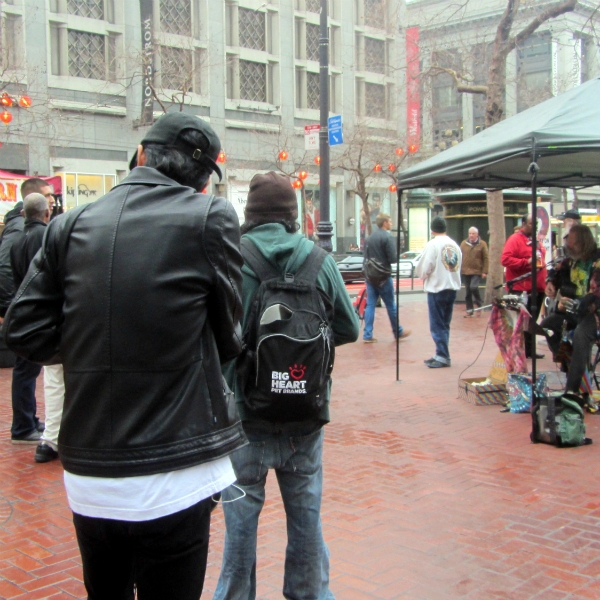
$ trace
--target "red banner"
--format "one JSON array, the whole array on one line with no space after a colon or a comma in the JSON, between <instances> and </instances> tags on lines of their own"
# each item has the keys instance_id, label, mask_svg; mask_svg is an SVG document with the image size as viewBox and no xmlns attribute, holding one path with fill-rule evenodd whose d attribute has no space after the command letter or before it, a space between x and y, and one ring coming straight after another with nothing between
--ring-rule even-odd
<instances>
[{"instance_id":1,"label":"red banner","mask_svg":"<svg viewBox=\"0 0 600 600\"><path fill-rule=\"evenodd\" d=\"M421 109L420 88L421 84L420 80L419 27L411 27L406 30L407 89L407 146L414 151L419 147L421 139Z\"/></svg>"}]
</instances>

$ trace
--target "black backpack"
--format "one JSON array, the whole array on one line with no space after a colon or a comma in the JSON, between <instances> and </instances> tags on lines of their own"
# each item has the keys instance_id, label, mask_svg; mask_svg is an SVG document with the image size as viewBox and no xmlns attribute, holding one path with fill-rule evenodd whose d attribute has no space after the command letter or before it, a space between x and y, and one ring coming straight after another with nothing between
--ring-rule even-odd
<instances>
[{"instance_id":1,"label":"black backpack","mask_svg":"<svg viewBox=\"0 0 600 600\"><path fill-rule=\"evenodd\" d=\"M251 241L243 238L241 248L245 263L251 268L261 282L252 303L243 335L244 348L237 364L238 384L243 391L246 405L257 417L271 421L287 422L315 419L325 404L335 355L333 334L329 324L333 315L333 306L327 295L315 286L326 252L316 245L295 274L282 274L265 258Z\"/></svg>"}]
</instances>

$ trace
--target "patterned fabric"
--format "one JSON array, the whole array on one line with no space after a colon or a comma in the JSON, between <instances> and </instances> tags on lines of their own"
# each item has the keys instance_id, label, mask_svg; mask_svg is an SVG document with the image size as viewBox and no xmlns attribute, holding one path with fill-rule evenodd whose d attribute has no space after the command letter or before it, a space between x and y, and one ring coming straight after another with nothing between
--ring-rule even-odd
<instances>
[{"instance_id":1,"label":"patterned fabric","mask_svg":"<svg viewBox=\"0 0 600 600\"><path fill-rule=\"evenodd\" d=\"M524 339L522 334L524 329L528 328L529 318L529 314L525 308L521 307L514 326L511 318L506 309L497 306L493 306L490 318L490 322L496 343L502 355L508 373L523 373L527 372L527 365L525 351Z\"/></svg>"}]
</instances>

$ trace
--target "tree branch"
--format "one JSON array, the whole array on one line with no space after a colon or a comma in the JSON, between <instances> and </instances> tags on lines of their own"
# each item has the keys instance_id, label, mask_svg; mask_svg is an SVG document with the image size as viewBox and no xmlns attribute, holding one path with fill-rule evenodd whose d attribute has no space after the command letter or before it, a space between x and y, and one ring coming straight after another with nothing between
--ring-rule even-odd
<instances>
[{"instance_id":1,"label":"tree branch","mask_svg":"<svg viewBox=\"0 0 600 600\"><path fill-rule=\"evenodd\" d=\"M579 0L564 0L552 8L550 8L540 14L536 17L522 30L516 35L512 37L507 41L508 51L509 52L516 47L522 45L525 40L531 36L542 24L563 14L573 11Z\"/></svg>"}]
</instances>

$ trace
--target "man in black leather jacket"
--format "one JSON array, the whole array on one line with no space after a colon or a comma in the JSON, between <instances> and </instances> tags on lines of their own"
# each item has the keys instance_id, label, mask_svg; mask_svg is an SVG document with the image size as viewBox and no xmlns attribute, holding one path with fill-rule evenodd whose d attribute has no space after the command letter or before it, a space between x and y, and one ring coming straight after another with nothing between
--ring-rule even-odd
<instances>
[{"instance_id":1,"label":"man in black leather jacket","mask_svg":"<svg viewBox=\"0 0 600 600\"><path fill-rule=\"evenodd\" d=\"M239 222L231 203L202 193L212 172L221 173L215 162L221 142L208 124L192 114L170 113L162 116L147 133L133 158L131 174L99 201L67 212L50 222L44 244L5 318L5 340L19 355L41 363L63 362L66 397L57 448L65 470L65 485L83 560L84 580L90 599L133 598L134 582L140 599L198 600L202 590L207 556L212 495L236 480L228 454L246 442L233 402L227 402L220 364L233 358L241 351L241 265Z\"/></svg>"}]
</instances>

